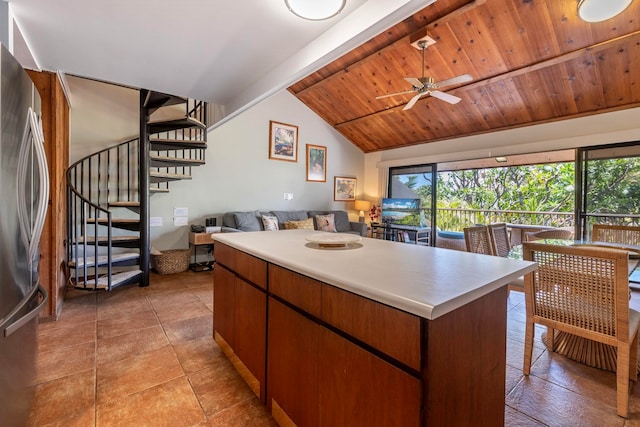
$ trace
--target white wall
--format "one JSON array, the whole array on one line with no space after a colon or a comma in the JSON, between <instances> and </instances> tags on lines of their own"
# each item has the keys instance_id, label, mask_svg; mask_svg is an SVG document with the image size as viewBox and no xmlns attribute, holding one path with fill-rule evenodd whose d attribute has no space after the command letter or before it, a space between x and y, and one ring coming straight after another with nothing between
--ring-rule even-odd
<instances>
[{"instance_id":1,"label":"white wall","mask_svg":"<svg viewBox=\"0 0 640 427\"><path fill-rule=\"evenodd\" d=\"M363 193L364 171L364 154L286 90L282 91L209 132L206 165L192 169L193 180L170 183L169 194L156 194L151 197L151 217L162 217L163 227L151 227L151 244L158 249L186 248L188 244L188 226L173 226L173 209L177 207L189 208L189 224L204 224L207 217L217 217L220 226L223 212L241 210L347 209L353 220L357 220L357 212L353 210L353 202L333 202L333 176L357 177L358 181L357 197ZM277 121L298 126L298 162L291 162L272 160L268 158L270 120ZM306 182L305 144L327 146L327 182ZM293 193L293 200L284 200L284 192Z\"/></svg>"},{"instance_id":2,"label":"white wall","mask_svg":"<svg viewBox=\"0 0 640 427\"><path fill-rule=\"evenodd\" d=\"M384 195L388 167L473 159L557 150L632 141L640 141L640 108L626 110L533 126L413 146L379 152L365 154L365 180L366 198L375 202Z\"/></svg>"}]
</instances>

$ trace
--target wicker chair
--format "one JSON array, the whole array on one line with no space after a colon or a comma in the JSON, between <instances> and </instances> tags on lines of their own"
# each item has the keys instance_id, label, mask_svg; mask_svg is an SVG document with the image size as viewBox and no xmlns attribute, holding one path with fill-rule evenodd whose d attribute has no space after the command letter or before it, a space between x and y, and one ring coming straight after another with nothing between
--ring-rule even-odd
<instances>
[{"instance_id":1,"label":"wicker chair","mask_svg":"<svg viewBox=\"0 0 640 427\"><path fill-rule=\"evenodd\" d=\"M525 376L530 374L535 322L548 327L547 339L550 350L554 351L554 329L612 346L617 347L617 413L624 418L628 415L629 393L629 379L635 381L637 377L638 330L640 323L640 313L629 308L628 267L628 253L618 249L551 245L525 242L523 246L523 259L538 262L538 270L525 275L526 331L523 369Z\"/></svg>"},{"instance_id":2,"label":"wicker chair","mask_svg":"<svg viewBox=\"0 0 640 427\"><path fill-rule=\"evenodd\" d=\"M534 232L526 232L524 235L524 241L527 242L544 239L570 239L573 237L573 233L571 230L558 228L558 229L541 230Z\"/></svg>"},{"instance_id":3,"label":"wicker chair","mask_svg":"<svg viewBox=\"0 0 640 427\"><path fill-rule=\"evenodd\" d=\"M494 255L491 242L491 239L488 226L476 226L464 228L464 234L467 251L481 254Z\"/></svg>"},{"instance_id":4,"label":"wicker chair","mask_svg":"<svg viewBox=\"0 0 640 427\"><path fill-rule=\"evenodd\" d=\"M594 224L592 231L592 241L611 243L622 243L640 247L640 227L632 226L625 226L601 224Z\"/></svg>"},{"instance_id":5,"label":"wicker chair","mask_svg":"<svg viewBox=\"0 0 640 427\"><path fill-rule=\"evenodd\" d=\"M508 254L511 248L510 242L510 238L506 223L495 223L488 226L491 239L492 248L493 254L502 257L507 257Z\"/></svg>"}]
</instances>

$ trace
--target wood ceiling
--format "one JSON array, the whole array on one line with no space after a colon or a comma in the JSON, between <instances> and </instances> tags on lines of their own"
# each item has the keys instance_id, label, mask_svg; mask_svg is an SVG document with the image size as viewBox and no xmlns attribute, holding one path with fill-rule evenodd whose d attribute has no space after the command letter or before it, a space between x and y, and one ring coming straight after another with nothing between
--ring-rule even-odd
<instances>
[{"instance_id":1,"label":"wood ceiling","mask_svg":"<svg viewBox=\"0 0 640 427\"><path fill-rule=\"evenodd\" d=\"M330 64L289 87L291 92L364 152L370 152L607 112L640 106L640 1L636 0L622 15L602 23L588 24L578 19L576 10L577 0L439 0ZM452 105L430 96L423 97L408 111L401 110L414 94L407 94L376 100L376 96L409 90L411 86L404 78L422 76L422 55L410 43L426 34L437 41L426 50L426 75L434 77L436 82L467 73L474 77L472 82L441 89L463 99L458 104Z\"/></svg>"}]
</instances>

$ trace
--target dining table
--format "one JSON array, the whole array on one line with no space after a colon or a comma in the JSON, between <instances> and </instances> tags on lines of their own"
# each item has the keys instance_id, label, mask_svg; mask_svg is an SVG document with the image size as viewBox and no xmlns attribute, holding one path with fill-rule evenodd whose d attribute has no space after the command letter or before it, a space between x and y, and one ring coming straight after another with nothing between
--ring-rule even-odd
<instances>
[{"instance_id":1,"label":"dining table","mask_svg":"<svg viewBox=\"0 0 640 427\"><path fill-rule=\"evenodd\" d=\"M615 347L594 341L565 332L556 330L553 339L553 347L547 332L542 333L541 338L546 347L563 356L587 365L612 372L616 371L617 352ZM538 243L568 246L585 246L606 247L627 250L629 254L629 289L640 291L640 247L621 243L576 240L554 239L541 239L531 243ZM522 260L522 244L512 246L507 257L511 259ZM525 285L522 277L510 284L511 289L517 289ZM640 358L638 364L638 372L640 372Z\"/></svg>"}]
</instances>

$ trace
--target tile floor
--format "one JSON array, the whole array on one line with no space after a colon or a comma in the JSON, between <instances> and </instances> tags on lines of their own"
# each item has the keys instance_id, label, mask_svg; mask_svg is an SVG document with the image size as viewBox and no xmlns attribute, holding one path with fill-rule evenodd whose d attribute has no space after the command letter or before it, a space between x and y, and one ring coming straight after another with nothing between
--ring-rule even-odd
<instances>
[{"instance_id":1,"label":"tile floor","mask_svg":"<svg viewBox=\"0 0 640 427\"><path fill-rule=\"evenodd\" d=\"M134 285L99 294L69 290L61 318L58 322L41 323L39 330L40 342L36 396L29 421L29 426L137 426L275 426L273 420L240 377L212 339L212 272L186 273L165 276L152 274L149 288L140 288ZM522 374L524 330L524 302L522 292L510 292L509 301L505 426L640 426L640 393L634 385L630 404L630 417L626 421L615 414L615 374L584 366L547 351L536 336L532 374L526 378ZM640 293L634 293L632 305L640 306Z\"/></svg>"}]
</instances>

